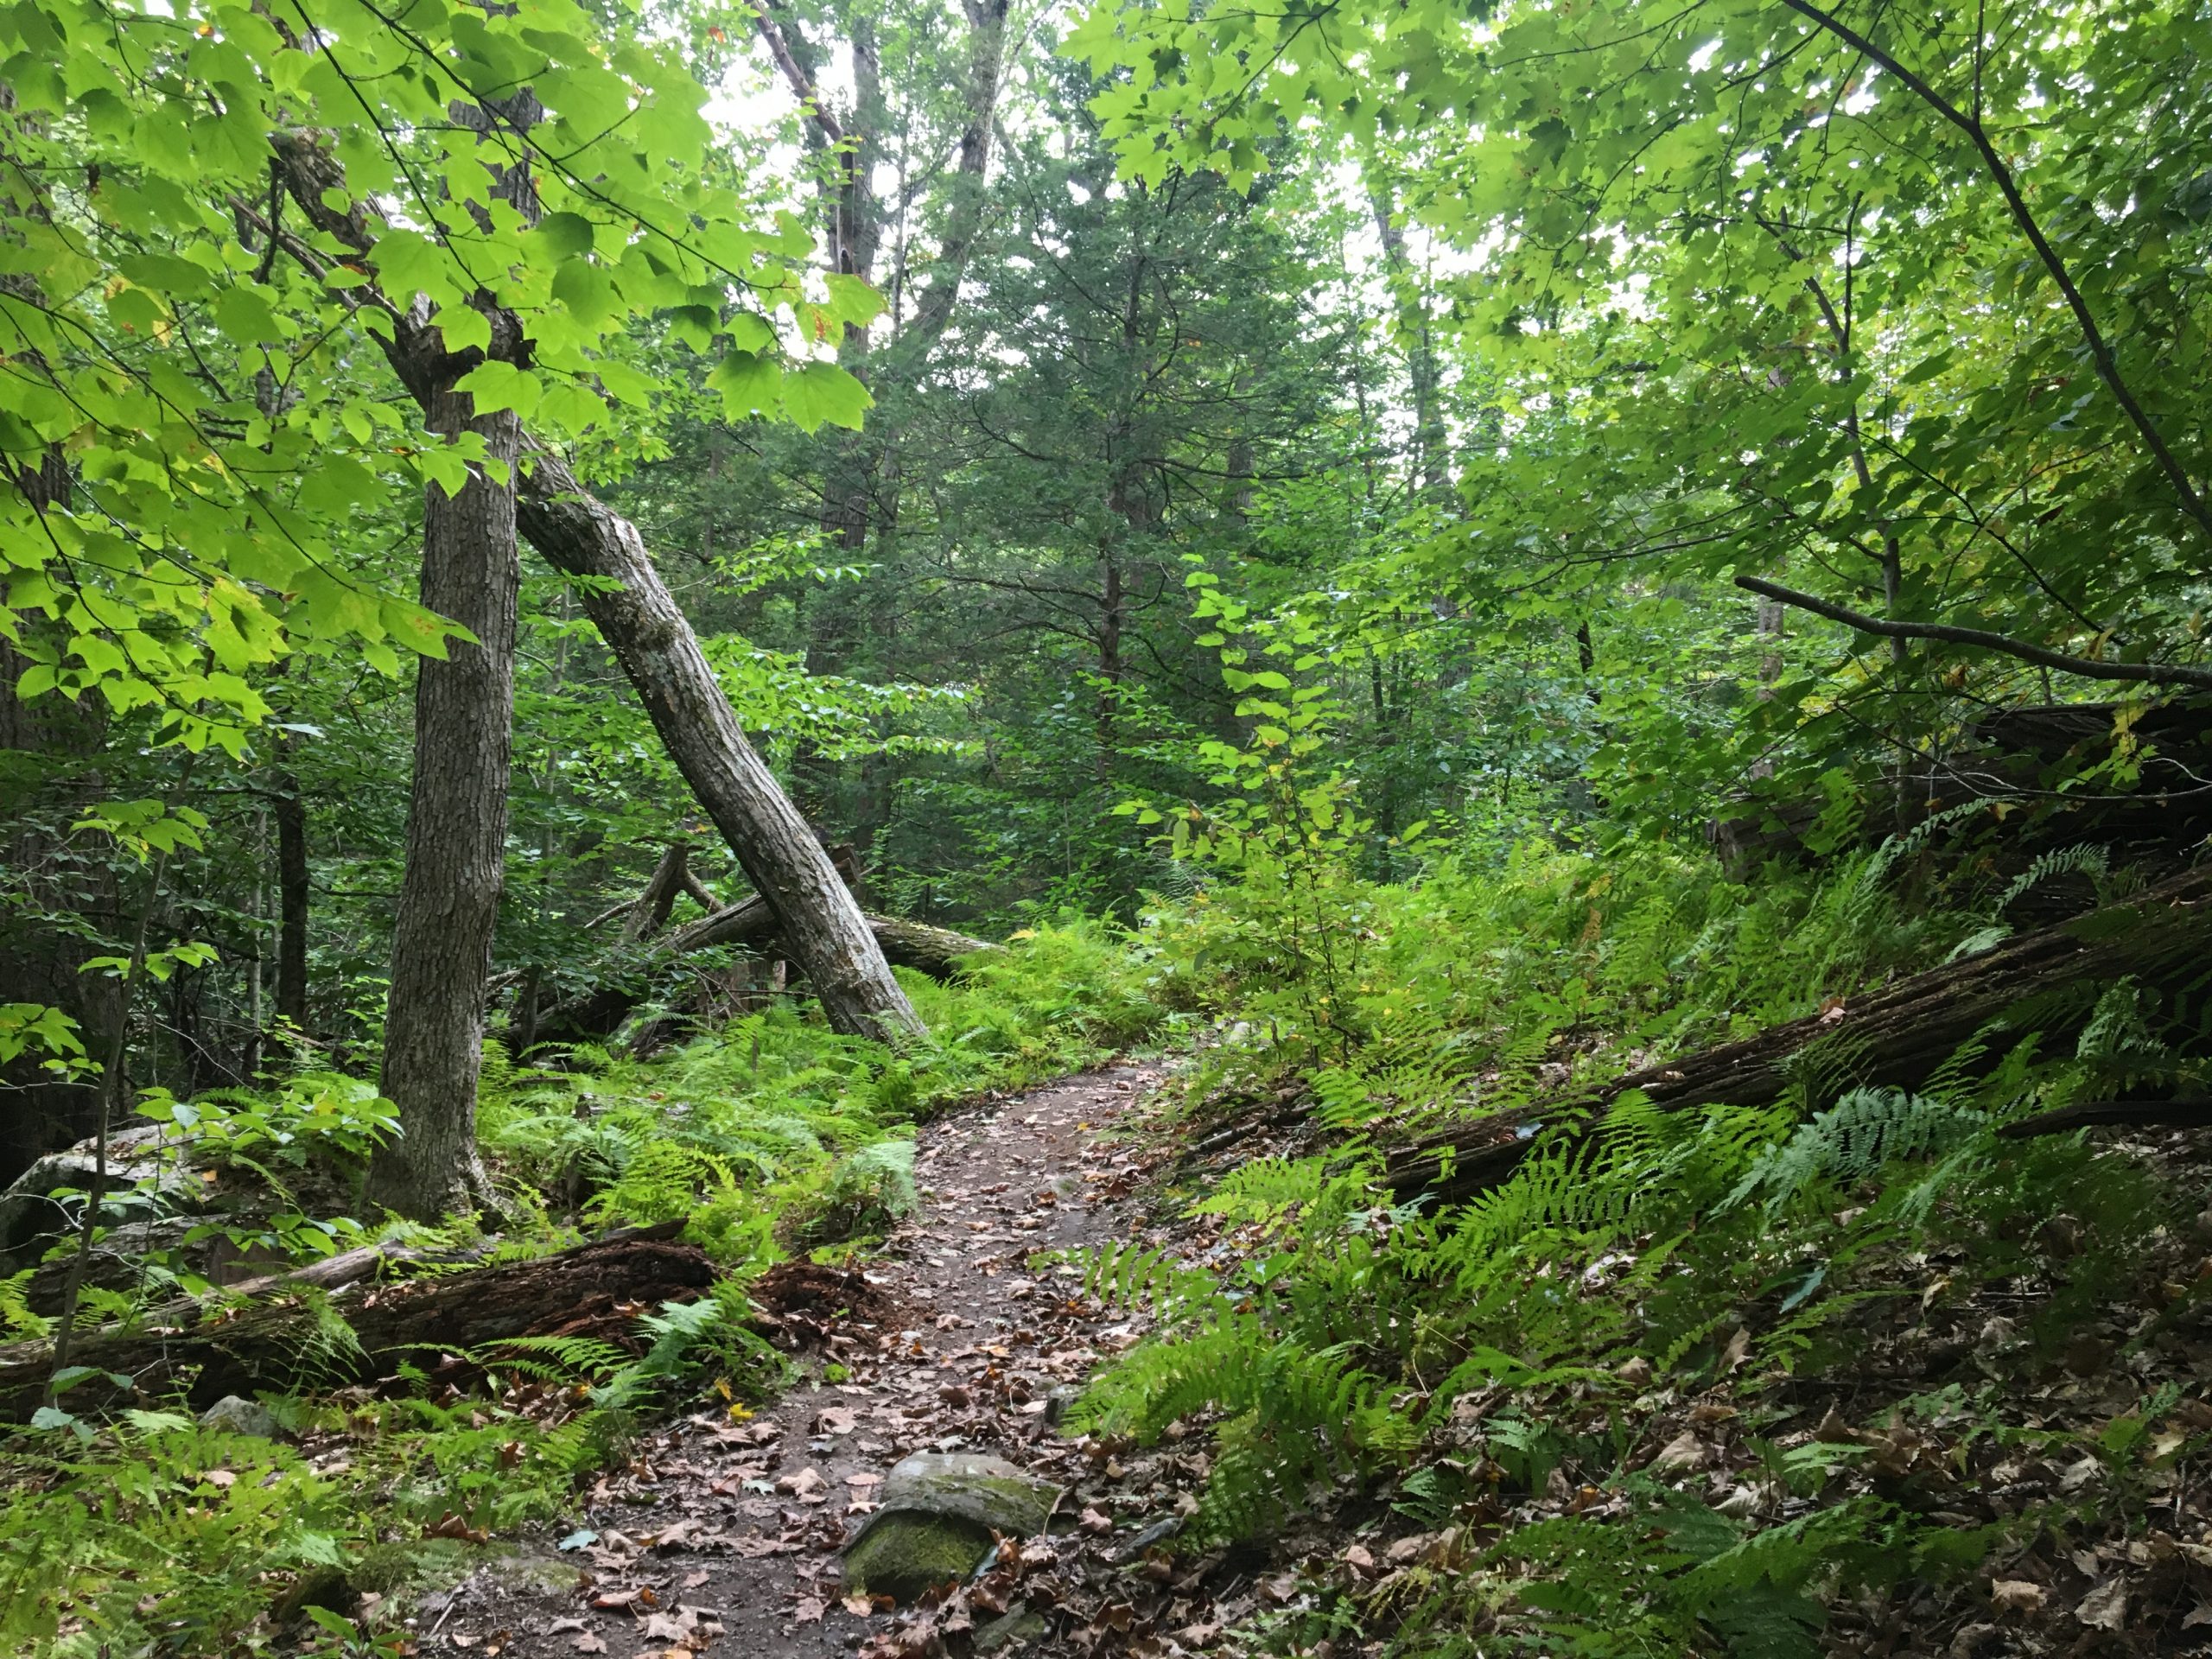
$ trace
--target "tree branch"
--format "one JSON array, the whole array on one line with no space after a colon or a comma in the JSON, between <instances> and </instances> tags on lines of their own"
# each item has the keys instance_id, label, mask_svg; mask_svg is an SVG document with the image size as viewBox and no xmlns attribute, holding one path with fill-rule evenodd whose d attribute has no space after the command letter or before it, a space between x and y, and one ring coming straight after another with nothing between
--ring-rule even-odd
<instances>
[{"instance_id":1,"label":"tree branch","mask_svg":"<svg viewBox=\"0 0 2212 1659\"><path fill-rule=\"evenodd\" d=\"M800 63L765 0L755 0L754 9L758 32L801 105L804 111L817 129L828 147L834 149L844 142L844 132L836 117L818 95L810 76Z\"/></svg>"},{"instance_id":2,"label":"tree branch","mask_svg":"<svg viewBox=\"0 0 2212 1659\"><path fill-rule=\"evenodd\" d=\"M2188 512L2209 536L2212 536L2212 508L2198 493L2158 429L2120 374L2114 353L2066 267L2029 209L2012 171L1991 140L1979 116L1961 111L1927 82L1850 25L1807 0L1783 0L1783 4L1855 49L1897 79L1938 115L1966 134L2006 202L2012 214L2070 308L2100 375L2168 478ZM1980 46L1975 57L1979 83Z\"/></svg>"},{"instance_id":3,"label":"tree branch","mask_svg":"<svg viewBox=\"0 0 2212 1659\"><path fill-rule=\"evenodd\" d=\"M2212 669L2178 664L2143 664L2094 661L2040 646L1990 631L1937 624L1885 620L1759 578L1738 575L1733 582L1740 588L1852 626L1859 632L1894 639L1929 639L1993 651L2059 671L2086 678L2160 684L2182 684L2212 688Z\"/></svg>"}]
</instances>

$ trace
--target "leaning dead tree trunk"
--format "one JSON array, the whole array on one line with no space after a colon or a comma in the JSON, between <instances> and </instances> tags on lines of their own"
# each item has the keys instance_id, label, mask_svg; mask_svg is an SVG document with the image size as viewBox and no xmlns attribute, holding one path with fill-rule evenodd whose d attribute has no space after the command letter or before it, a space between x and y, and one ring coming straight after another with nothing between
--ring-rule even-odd
<instances>
[{"instance_id":1,"label":"leaning dead tree trunk","mask_svg":"<svg viewBox=\"0 0 2212 1659\"><path fill-rule=\"evenodd\" d=\"M567 575L602 579L580 585L580 601L619 659L671 755L778 923L778 931L812 984L833 1028L875 1038L918 1028L919 1024L865 919L806 822L747 740L691 630L651 562L637 529L584 492L560 458L541 450L522 485L519 509L523 531L548 562Z\"/></svg>"},{"instance_id":2,"label":"leaning dead tree trunk","mask_svg":"<svg viewBox=\"0 0 2212 1659\"><path fill-rule=\"evenodd\" d=\"M626 672L664 746L753 884L778 917L780 932L814 986L830 1025L841 1032L878 1038L918 1028L918 1021L861 913L804 820L747 739L687 620L654 567L636 527L584 490L563 461L525 435L517 511L520 531L555 569L578 579L579 600ZM375 238L358 201L340 213L329 202L347 200L342 168L305 132L272 134L271 147L286 189L310 224L371 264ZM426 408L434 391L438 343L426 320L368 286L349 289L358 303L376 307L391 326L378 336L403 384ZM318 276L332 264L302 242L280 234L280 245ZM494 320L494 330L516 324L511 315Z\"/></svg>"},{"instance_id":3,"label":"leaning dead tree trunk","mask_svg":"<svg viewBox=\"0 0 2212 1659\"><path fill-rule=\"evenodd\" d=\"M71 1363L129 1379L138 1395L158 1395L181 1386L196 1406L230 1394L369 1381L393 1371L403 1358L435 1373L442 1351L467 1363L476 1351L521 1336L592 1336L623 1344L632 1338L638 1308L702 1296L713 1284L713 1268L698 1247L673 1242L671 1225L618 1235L528 1262L375 1285L373 1262L362 1263L367 1288L338 1289L320 1305L296 1295L274 1295L220 1321L199 1322L201 1306L181 1303L165 1327L79 1335ZM0 1421L22 1421L38 1408L54 1358L48 1344L28 1342L0 1349ZM356 1341L331 1340L327 1309L342 1315ZM99 1382L92 1378L70 1392L67 1403L81 1410ZM269 1287L281 1293L296 1287L278 1282Z\"/></svg>"},{"instance_id":4,"label":"leaning dead tree trunk","mask_svg":"<svg viewBox=\"0 0 2212 1659\"><path fill-rule=\"evenodd\" d=\"M1593 1128L1613 1101L1633 1090L1666 1108L1766 1104L1799 1084L1821 1103L1852 1087L1875 1085L1922 1089L1940 1068L1967 1076L1995 1065L2014 1044L2036 1033L2048 1044L2071 1040L2083 1030L2103 992L2127 980L2161 997L2177 1020L2202 1021L2212 984L2212 872L2196 870L2153 887L2136 898L2010 941L1985 955L1916 975L1834 1008L1731 1043L1512 1110L1459 1124L1395 1152L1385 1161L1385 1179L1399 1193L1423 1192L1449 1203L1505 1180L1535 1144L1535 1128L1569 1122Z\"/></svg>"}]
</instances>

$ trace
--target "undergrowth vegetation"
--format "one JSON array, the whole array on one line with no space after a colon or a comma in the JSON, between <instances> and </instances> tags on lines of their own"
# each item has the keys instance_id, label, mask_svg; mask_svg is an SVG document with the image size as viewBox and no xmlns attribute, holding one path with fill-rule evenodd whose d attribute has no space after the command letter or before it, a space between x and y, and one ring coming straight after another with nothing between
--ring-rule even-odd
<instances>
[{"instance_id":1,"label":"undergrowth vegetation","mask_svg":"<svg viewBox=\"0 0 2212 1659\"><path fill-rule=\"evenodd\" d=\"M836 1035L784 1000L649 1058L594 1048L521 1065L491 1046L479 1136L508 1214L496 1242L471 1228L301 1216L286 1175L313 1166L327 1191L358 1179L358 1152L389 1128L365 1085L328 1076L183 1107L160 1098L162 1159L103 1208L103 1243L203 1184L251 1173L283 1226L226 1216L196 1222L184 1239L220 1230L302 1262L359 1240L404 1243L431 1273L442 1255L518 1261L607 1229L677 1220L722 1270L711 1295L646 1313L628 1346L592 1338L519 1338L465 1355L477 1380L461 1390L432 1381L429 1353L378 1387L321 1388L306 1364L295 1395L269 1398L277 1439L200 1419L179 1399L151 1399L111 1416L70 1409L68 1391L0 1446L0 1650L55 1655L189 1654L354 1642L343 1620L313 1609L435 1580L472 1542L574 1513L578 1482L620 1459L641 1420L708 1389L740 1415L785 1381L790 1361L747 1330L747 1283L779 1259L849 1255L913 1205L912 1125L949 1103L1075 1071L1155 1032L1166 1016L1147 994L1148 968L1108 928L1075 920L1029 931L949 985L908 980L931 1034L893 1048ZM82 1322L174 1319L175 1291L211 1287L180 1268L86 1300ZM26 1299L35 1268L1 1281L0 1314L23 1337L48 1328ZM331 1343L349 1341L342 1300L313 1303Z\"/></svg>"},{"instance_id":2,"label":"undergrowth vegetation","mask_svg":"<svg viewBox=\"0 0 2212 1659\"><path fill-rule=\"evenodd\" d=\"M2008 1140L2004 1128L2034 1113L2118 1095L2204 1092L2202 1001L2161 1001L2131 981L2074 988L2078 1038L2051 1044L2034 1018L1995 1021L1911 1089L1853 1087L1847 1046L1797 1064L1770 1104L1661 1107L1633 1090L1597 1111L1590 1089L1629 1070L1828 1008L1895 974L1990 949L2005 933L1989 907L1908 899L1910 846L1895 843L1815 877L1773 870L1750 884L1717 880L1704 861L1656 851L1599 859L1535 845L1488 872L1445 861L1419 885L1385 887L1286 859L1155 920L1170 993L1221 1014L1224 1035L1186 1073L1187 1113L1231 1117L1288 1095L1330 1132L1235 1168L1192 1206L1205 1253L1108 1249L1087 1261L1090 1288L1148 1313L1157 1334L1098 1376L1071 1416L1084 1430L1151 1443L1179 1422L1210 1425L1216 1446L1206 1497L1178 1542L1190 1554L1292 1526L1300 1511L1364 1491L1389 1505L1363 1529L1425 1530L1421 1549L1374 1583L1347 1569L1317 1611L1276 1621L1275 1645L1384 1634L1404 1653L1813 1654L1836 1609L1941 1595L2051 1536L2075 1549L2142 1534L2205 1435L2167 1421L2204 1298L2183 1266L2200 1198L2155 1160L2070 1135ZM1514 1120L1527 1155L1471 1202L1439 1208L1402 1175L1394 1192L1375 1138L1447 1120L1464 1123L1544 1099L1557 1110ZM2040 1458L2069 1466L2068 1478L1980 1503L1961 1488L1999 1486ZM1325 925L1293 950L1283 912L1316 901Z\"/></svg>"}]
</instances>

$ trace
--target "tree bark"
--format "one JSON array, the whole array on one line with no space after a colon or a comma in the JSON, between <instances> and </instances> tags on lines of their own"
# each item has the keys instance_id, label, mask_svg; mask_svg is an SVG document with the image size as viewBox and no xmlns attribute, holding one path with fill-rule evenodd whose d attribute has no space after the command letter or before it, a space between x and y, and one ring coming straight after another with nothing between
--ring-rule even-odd
<instances>
[{"instance_id":1,"label":"tree bark","mask_svg":"<svg viewBox=\"0 0 2212 1659\"><path fill-rule=\"evenodd\" d=\"M311 894L305 805L296 774L282 770L275 776L273 808L276 829L278 915L275 1009L278 1018L303 1033L308 1020L308 944Z\"/></svg>"},{"instance_id":2,"label":"tree bark","mask_svg":"<svg viewBox=\"0 0 2212 1659\"><path fill-rule=\"evenodd\" d=\"M618 1235L526 1262L334 1293L330 1303L352 1328L359 1350L319 1341L318 1310L295 1297L257 1302L220 1323L200 1323L201 1306L185 1302L170 1310L170 1324L79 1335L71 1363L130 1377L140 1395L157 1395L181 1384L194 1406L204 1406L226 1395L370 1381L408 1360L439 1377L474 1372L470 1352L518 1336L589 1336L632 1345L637 1306L696 1299L710 1288L715 1274L702 1250L667 1238L675 1226ZM0 1421L22 1421L37 1408L54 1358L49 1344L31 1342L0 1349ZM81 1410L98 1385L96 1378L69 1392L68 1404ZM441 1367L441 1351L462 1363Z\"/></svg>"},{"instance_id":3,"label":"tree bark","mask_svg":"<svg viewBox=\"0 0 2212 1659\"><path fill-rule=\"evenodd\" d=\"M580 601L620 662L670 753L777 920L779 931L807 973L834 1029L879 1039L920 1027L864 918L808 824L747 740L690 626L653 567L636 528L583 492L561 459L540 449L521 486L518 505L522 531L556 569L572 575L615 579L616 588L596 582L579 590Z\"/></svg>"},{"instance_id":4,"label":"tree bark","mask_svg":"<svg viewBox=\"0 0 2212 1659\"><path fill-rule=\"evenodd\" d=\"M859 912L810 829L748 742L684 615L652 563L638 529L583 490L563 460L524 436L529 465L518 487L518 526L550 565L569 575L588 578L578 598L627 674L664 745L756 889L775 911L785 938L814 983L833 1028L872 1038L918 1029L919 1023ZM294 200L314 225L361 256L372 252L373 238L358 205L341 213L327 205L325 190L343 191L343 170L305 134L278 134L271 141ZM427 407L434 389L427 371L437 355L425 323L375 296L392 327L385 351L404 385ZM290 251L313 270L328 266L313 250L292 242Z\"/></svg>"},{"instance_id":5,"label":"tree bark","mask_svg":"<svg viewBox=\"0 0 2212 1659\"><path fill-rule=\"evenodd\" d=\"M490 1201L492 1189L476 1154L474 1125L486 985L503 878L519 574L514 480L520 452L520 423L512 410L475 416L470 397L445 385L432 398L428 416L433 431L481 435L487 456L454 496L435 483L426 492L422 603L469 629L474 641L450 640L448 660L423 658L417 674L414 769L404 874L397 914L381 1088L398 1109L402 1134L377 1150L371 1165L368 1195L376 1202L422 1220Z\"/></svg>"},{"instance_id":6,"label":"tree bark","mask_svg":"<svg viewBox=\"0 0 2212 1659\"><path fill-rule=\"evenodd\" d=\"M676 898L697 885L688 870L688 847L681 842L670 843L664 849L652 877L626 917L620 937L625 943L632 943L656 936L668 924Z\"/></svg>"},{"instance_id":7,"label":"tree bark","mask_svg":"<svg viewBox=\"0 0 2212 1659\"><path fill-rule=\"evenodd\" d=\"M1719 1046L1522 1108L1458 1124L1389 1154L1384 1178L1395 1191L1455 1202L1503 1182L1537 1142L1537 1129L1554 1124L1579 1124L1578 1135L1596 1130L1612 1102L1633 1089L1669 1109L1770 1103L1798 1082L1825 1101L1860 1085L1921 1088L1940 1067L1972 1073L1999 1063L2013 1045L2034 1032L2048 1044L2070 1040L2085 1027L2101 992L2127 978L2165 997L2182 1016L2201 1009L2212 981L2212 871L2193 871L2152 888L2138 898L2010 941L1987 954L1921 973L1810 1016Z\"/></svg>"}]
</instances>

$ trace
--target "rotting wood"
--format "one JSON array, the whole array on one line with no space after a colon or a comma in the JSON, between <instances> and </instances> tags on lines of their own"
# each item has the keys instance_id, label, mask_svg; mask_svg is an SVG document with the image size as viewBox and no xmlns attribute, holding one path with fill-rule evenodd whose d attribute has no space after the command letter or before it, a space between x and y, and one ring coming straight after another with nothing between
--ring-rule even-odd
<instances>
[{"instance_id":1,"label":"rotting wood","mask_svg":"<svg viewBox=\"0 0 2212 1659\"><path fill-rule=\"evenodd\" d=\"M593 988L539 1014L533 1037L537 1044L601 1040L613 1033L644 998L643 982L651 976L640 972ZM868 914L864 918L888 963L914 969L940 982L952 978L962 959L1001 947L956 931L895 918ZM674 931L654 954L664 964L690 953L718 946L742 946L769 954L795 954L785 950L773 913L757 895Z\"/></svg>"},{"instance_id":2,"label":"rotting wood","mask_svg":"<svg viewBox=\"0 0 2212 1659\"><path fill-rule=\"evenodd\" d=\"M671 1300L694 1300L711 1287L715 1272L701 1249L674 1241L681 1223L631 1230L524 1262L341 1289L330 1294L327 1306L343 1317L359 1346L323 1338L323 1311L299 1295L276 1294L239 1306L180 1303L141 1328L79 1333L71 1363L130 1378L136 1395L159 1400L181 1389L194 1406L204 1406L227 1394L367 1382L392 1372L403 1359L439 1376L442 1356L466 1357L488 1344L523 1336L592 1337L630 1345L638 1313ZM38 1342L0 1347L0 1421L22 1421L40 1406L53 1360L50 1344ZM70 1390L63 1403L81 1413L120 1394L94 1377ZM279 1293L290 1287L264 1281Z\"/></svg>"},{"instance_id":3,"label":"rotting wood","mask_svg":"<svg viewBox=\"0 0 2212 1659\"><path fill-rule=\"evenodd\" d=\"M2166 1128L2197 1128L2212 1127L2212 1098L2158 1100L2111 1100L2081 1103L2052 1110L2002 1125L1996 1133L2005 1139L2025 1139L2091 1127Z\"/></svg>"},{"instance_id":4,"label":"rotting wood","mask_svg":"<svg viewBox=\"0 0 2212 1659\"><path fill-rule=\"evenodd\" d=\"M1968 1072L1991 1064L2032 1032L2048 1045L2073 1039L2087 1023L2101 993L2126 979L2159 995L2177 1021L2202 1027L2212 991L2212 871L2195 870L2130 899L2007 942L1985 954L1914 976L1758 1034L1513 1109L1452 1125L1388 1155L1383 1179L1400 1195L1424 1193L1442 1203L1461 1200L1505 1181L1550 1126L1577 1120L1586 1135L1617 1099L1634 1090L1664 1108L1769 1104L1797 1083L1822 1100L1861 1085L1922 1088L1941 1066Z\"/></svg>"}]
</instances>

